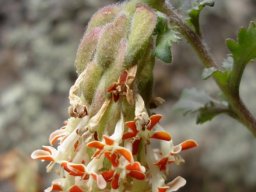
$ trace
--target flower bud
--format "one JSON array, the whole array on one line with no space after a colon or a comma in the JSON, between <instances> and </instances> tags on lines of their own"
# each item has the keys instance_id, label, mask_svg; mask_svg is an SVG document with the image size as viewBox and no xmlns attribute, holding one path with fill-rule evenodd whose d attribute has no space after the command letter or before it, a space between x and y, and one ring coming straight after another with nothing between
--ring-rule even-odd
<instances>
[{"instance_id":1,"label":"flower bud","mask_svg":"<svg viewBox=\"0 0 256 192\"><path fill-rule=\"evenodd\" d=\"M87 27L87 32L89 32L95 28L96 27L102 26L113 21L114 19L118 14L120 10L120 6L118 5L111 5L103 8L96 12L92 17Z\"/></svg>"},{"instance_id":2,"label":"flower bud","mask_svg":"<svg viewBox=\"0 0 256 192\"><path fill-rule=\"evenodd\" d=\"M128 39L128 48L126 61L126 65L128 66L133 65L135 60L138 59L139 53L144 49L145 49L146 45L149 41L150 37L151 37L156 26L157 21L157 17L154 11L145 5L138 5L132 19L130 31Z\"/></svg>"},{"instance_id":3,"label":"flower bud","mask_svg":"<svg viewBox=\"0 0 256 192\"><path fill-rule=\"evenodd\" d=\"M120 15L112 22L114 23L107 24L104 31L99 40L97 47L96 55L96 59L98 63L99 64L105 68L109 67L113 62L115 59L117 55L120 44L122 38L126 37L127 30L127 26L129 22L127 17L124 15Z\"/></svg>"}]
</instances>

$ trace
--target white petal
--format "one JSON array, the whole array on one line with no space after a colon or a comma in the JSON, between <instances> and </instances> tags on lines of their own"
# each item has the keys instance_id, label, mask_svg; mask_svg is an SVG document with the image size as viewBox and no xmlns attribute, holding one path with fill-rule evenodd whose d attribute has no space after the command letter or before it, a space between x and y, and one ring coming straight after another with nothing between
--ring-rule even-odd
<instances>
[{"instance_id":1,"label":"white petal","mask_svg":"<svg viewBox=\"0 0 256 192\"><path fill-rule=\"evenodd\" d=\"M123 114L121 114L121 118L120 119L117 123L115 127L115 131L114 132L110 137L112 139L116 142L119 143L122 139L122 138L124 131L124 121Z\"/></svg>"},{"instance_id":2,"label":"white petal","mask_svg":"<svg viewBox=\"0 0 256 192\"><path fill-rule=\"evenodd\" d=\"M186 180L182 177L179 176L177 177L167 184L170 188L167 190L171 192L177 191L186 184Z\"/></svg>"}]
</instances>

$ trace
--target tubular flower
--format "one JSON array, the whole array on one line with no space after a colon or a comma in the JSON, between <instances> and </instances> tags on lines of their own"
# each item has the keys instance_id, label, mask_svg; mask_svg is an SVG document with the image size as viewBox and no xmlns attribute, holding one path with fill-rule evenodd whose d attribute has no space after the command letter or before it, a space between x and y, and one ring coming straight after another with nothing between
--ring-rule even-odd
<instances>
[{"instance_id":1,"label":"tubular flower","mask_svg":"<svg viewBox=\"0 0 256 192\"><path fill-rule=\"evenodd\" d=\"M151 90L153 79L154 58L156 29L158 18L157 12L145 4L137 3L138 0L105 7L92 16L86 31L77 51L75 62L78 78L70 89L69 96L70 103L69 112L70 117L61 128L54 131L49 137L50 146L44 146L31 154L31 158L49 162L47 172L56 169L59 175L45 191L47 192L60 191L74 192L121 191L131 192L140 190L156 192L176 191L187 182L181 177L177 177L167 184L166 179L169 175L168 168L173 163L178 164L183 161L179 152L198 146L194 140L187 140L174 146L172 136L159 125L163 115L151 113L149 108L152 97ZM161 146L158 150L153 142L159 142Z\"/></svg>"}]
</instances>

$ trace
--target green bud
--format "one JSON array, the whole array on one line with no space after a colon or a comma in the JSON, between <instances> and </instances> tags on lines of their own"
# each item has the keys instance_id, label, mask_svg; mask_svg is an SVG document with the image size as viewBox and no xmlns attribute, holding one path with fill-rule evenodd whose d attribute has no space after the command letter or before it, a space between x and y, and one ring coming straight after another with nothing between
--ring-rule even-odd
<instances>
[{"instance_id":1,"label":"green bud","mask_svg":"<svg viewBox=\"0 0 256 192\"><path fill-rule=\"evenodd\" d=\"M83 92L83 94L86 100L90 105L95 94L96 89L101 79L102 73L103 75L104 70L101 66L94 62L90 62L92 63L89 63L86 69L87 71L85 76L84 79L83 83L81 84Z\"/></svg>"},{"instance_id":2,"label":"green bud","mask_svg":"<svg viewBox=\"0 0 256 192\"><path fill-rule=\"evenodd\" d=\"M157 17L154 11L147 6L145 5L141 5L141 4L137 6L137 7L133 17L129 36L128 41L128 49L126 61L126 65L129 66L134 64L133 62L135 61L142 50L144 49L150 38L153 33L154 29L156 26L157 21Z\"/></svg>"},{"instance_id":3,"label":"green bud","mask_svg":"<svg viewBox=\"0 0 256 192\"><path fill-rule=\"evenodd\" d=\"M97 46L96 57L98 63L105 68L112 64L116 57L118 52L118 47L119 49L121 39L125 37L127 32L128 18L124 15L120 15L120 16L116 18L113 22L105 26L105 29L99 40L99 42Z\"/></svg>"},{"instance_id":4,"label":"green bud","mask_svg":"<svg viewBox=\"0 0 256 192\"><path fill-rule=\"evenodd\" d=\"M82 72L86 67L87 65L93 58L94 53L96 48L100 33L101 33L102 29L103 28L95 28L89 33L85 33L85 34L81 42L77 51L75 62L76 70L78 74L82 73Z\"/></svg>"},{"instance_id":5,"label":"green bud","mask_svg":"<svg viewBox=\"0 0 256 192\"><path fill-rule=\"evenodd\" d=\"M114 19L118 14L120 10L120 6L116 5L111 5L103 8L96 12L92 17L87 27L87 32L89 32L96 27L102 26L107 24L108 23L112 22Z\"/></svg>"}]
</instances>

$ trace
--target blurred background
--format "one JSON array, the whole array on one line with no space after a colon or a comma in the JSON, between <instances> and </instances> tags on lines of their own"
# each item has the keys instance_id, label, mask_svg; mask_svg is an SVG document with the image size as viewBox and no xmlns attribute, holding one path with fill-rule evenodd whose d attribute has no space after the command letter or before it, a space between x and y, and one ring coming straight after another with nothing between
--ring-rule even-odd
<instances>
[{"instance_id":1,"label":"blurred background","mask_svg":"<svg viewBox=\"0 0 256 192\"><path fill-rule=\"evenodd\" d=\"M54 130L60 127L67 117L68 97L68 90L77 78L73 64L77 47L91 15L99 8L107 4L118 2L113 0L6 0L0 0L0 192L40 192L49 185L52 175L45 173L45 163L39 163L30 159L30 155L32 151L48 143L48 135ZM195 117L183 115L174 111L173 106L180 96L183 89L193 87L207 92L213 95L218 94L218 89L211 79L204 81L200 80L203 68L190 46L184 41L173 47L174 60L172 65L166 65L160 62L156 65L155 76L155 93L166 100L166 104L154 111L165 114L163 126L170 131L176 143L188 138L196 139L201 146L194 150L183 153L186 163L178 167L173 167L172 176L182 175L189 182L180 192L256 192L256 141L250 133L239 123L225 115L219 116L212 121L202 125L195 125ZM241 26L247 27L250 20L256 20L256 0L216 0L215 8L207 8L202 12L201 21L203 35L214 58L221 64L228 52L224 42L227 37L236 38L236 34ZM255 98L256 88L256 68L255 63L249 65L245 72L242 83L242 96L250 110L256 115L256 102ZM191 4L192 0L171 0L179 10L184 10Z\"/></svg>"}]
</instances>

